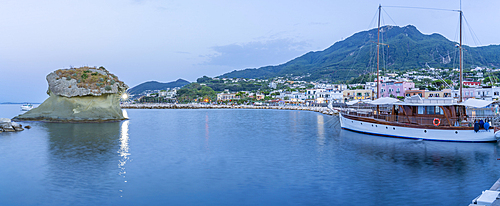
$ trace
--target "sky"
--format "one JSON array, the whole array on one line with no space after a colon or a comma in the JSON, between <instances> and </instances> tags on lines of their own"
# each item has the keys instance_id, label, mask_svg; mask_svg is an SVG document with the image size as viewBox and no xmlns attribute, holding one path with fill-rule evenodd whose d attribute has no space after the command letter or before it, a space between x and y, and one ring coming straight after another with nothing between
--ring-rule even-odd
<instances>
[{"instance_id":1,"label":"sky","mask_svg":"<svg viewBox=\"0 0 500 206\"><path fill-rule=\"evenodd\" d=\"M0 102L24 102L41 103L48 97L46 75L58 69L85 66L103 66L131 87L146 81L170 82L181 78L191 82L204 75L214 77L235 70L283 64L310 51L320 51L358 32L376 28L376 15L378 4L382 5L382 25L414 25L424 34L439 33L451 40L458 41L458 12L435 10L398 8L385 6L425 7L456 10L460 9L460 1L442 1L430 0L410 1L390 0L366 1L326 0L254 0L250 1L230 0L83 0L79 1L57 0L2 0L0 6ZM474 41L468 27L464 34L465 43L470 46L500 45L500 0L462 0L462 8L467 22L479 41Z\"/></svg>"}]
</instances>

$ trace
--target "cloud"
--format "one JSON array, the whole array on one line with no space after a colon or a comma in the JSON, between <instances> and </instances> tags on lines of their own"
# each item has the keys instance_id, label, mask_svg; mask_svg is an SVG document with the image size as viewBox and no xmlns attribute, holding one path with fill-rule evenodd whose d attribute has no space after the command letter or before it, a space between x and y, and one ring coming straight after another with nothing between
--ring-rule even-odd
<instances>
[{"instance_id":1,"label":"cloud","mask_svg":"<svg viewBox=\"0 0 500 206\"><path fill-rule=\"evenodd\" d=\"M307 52L308 43L304 41L297 42L290 39L278 39L262 42L251 42L244 44L233 44L221 46L217 46L210 48L216 52L216 54L208 56L209 60L203 64L208 65L225 66L237 69L241 69L251 67L256 67L281 64L293 59Z\"/></svg>"}]
</instances>

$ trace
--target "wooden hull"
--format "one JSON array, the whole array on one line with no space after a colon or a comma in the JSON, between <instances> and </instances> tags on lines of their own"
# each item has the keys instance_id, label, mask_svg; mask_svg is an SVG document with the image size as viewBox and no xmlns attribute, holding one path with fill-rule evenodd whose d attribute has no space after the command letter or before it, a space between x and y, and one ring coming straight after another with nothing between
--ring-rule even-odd
<instances>
[{"instance_id":1,"label":"wooden hull","mask_svg":"<svg viewBox=\"0 0 500 206\"><path fill-rule=\"evenodd\" d=\"M340 121L342 129L363 133L375 135L395 137L403 138L416 139L439 141L469 142L497 142L496 134L500 136L499 132L495 133L493 129L486 131L482 129L476 133L473 129L456 129L458 130L447 128L439 129L438 127L434 128L426 127L419 128L414 126L408 127L398 125L380 124L374 122L364 121L358 118L350 118L345 115L340 114Z\"/></svg>"}]
</instances>

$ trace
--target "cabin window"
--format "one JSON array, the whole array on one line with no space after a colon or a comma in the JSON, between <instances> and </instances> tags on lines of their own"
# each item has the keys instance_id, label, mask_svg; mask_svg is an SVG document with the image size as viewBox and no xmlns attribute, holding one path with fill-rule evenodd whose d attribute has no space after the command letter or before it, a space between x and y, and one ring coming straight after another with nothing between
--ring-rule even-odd
<instances>
[{"instance_id":1,"label":"cabin window","mask_svg":"<svg viewBox=\"0 0 500 206\"><path fill-rule=\"evenodd\" d=\"M435 109L435 114L444 114L443 110L438 106L436 106Z\"/></svg>"},{"instance_id":2,"label":"cabin window","mask_svg":"<svg viewBox=\"0 0 500 206\"><path fill-rule=\"evenodd\" d=\"M418 114L424 114L424 107L422 106L418 106Z\"/></svg>"},{"instance_id":3,"label":"cabin window","mask_svg":"<svg viewBox=\"0 0 500 206\"><path fill-rule=\"evenodd\" d=\"M426 111L427 113L425 114L434 114L434 106L427 106Z\"/></svg>"}]
</instances>

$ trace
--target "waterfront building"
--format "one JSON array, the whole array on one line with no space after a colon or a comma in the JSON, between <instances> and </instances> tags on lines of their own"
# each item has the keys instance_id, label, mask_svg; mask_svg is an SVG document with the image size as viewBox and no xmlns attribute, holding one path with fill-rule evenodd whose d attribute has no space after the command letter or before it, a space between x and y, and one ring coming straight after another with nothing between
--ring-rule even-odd
<instances>
[{"instance_id":1,"label":"waterfront building","mask_svg":"<svg viewBox=\"0 0 500 206\"><path fill-rule=\"evenodd\" d=\"M372 91L376 94L377 92L377 81L373 81L375 82L366 82L364 88Z\"/></svg>"},{"instance_id":2,"label":"waterfront building","mask_svg":"<svg viewBox=\"0 0 500 206\"><path fill-rule=\"evenodd\" d=\"M425 90L421 90L416 88L411 88L413 89L407 90L405 92L405 97L409 97L418 95L419 96L422 98L425 96Z\"/></svg>"},{"instance_id":3,"label":"waterfront building","mask_svg":"<svg viewBox=\"0 0 500 206\"><path fill-rule=\"evenodd\" d=\"M330 102L337 103L341 103L343 99L343 92L339 90L333 90L335 91L330 91L329 93L329 97L327 97L328 101L328 103Z\"/></svg>"},{"instance_id":4,"label":"waterfront building","mask_svg":"<svg viewBox=\"0 0 500 206\"><path fill-rule=\"evenodd\" d=\"M397 97L401 96L401 97L405 96L405 91L410 89L413 88L414 88L415 84L412 82L395 82L392 81L388 82L383 82L380 84L381 92L381 97Z\"/></svg>"},{"instance_id":5,"label":"waterfront building","mask_svg":"<svg viewBox=\"0 0 500 206\"><path fill-rule=\"evenodd\" d=\"M462 97L464 101L471 98L475 98L476 90L476 88L475 87L471 87L469 88L462 88ZM452 93L453 98L458 100L460 98L459 91L460 90L453 90Z\"/></svg>"},{"instance_id":6,"label":"waterfront building","mask_svg":"<svg viewBox=\"0 0 500 206\"><path fill-rule=\"evenodd\" d=\"M307 97L304 93L300 92L293 92L288 91L280 93L280 99L282 99L288 102L300 103L304 103L306 101Z\"/></svg>"},{"instance_id":7,"label":"waterfront building","mask_svg":"<svg viewBox=\"0 0 500 206\"><path fill-rule=\"evenodd\" d=\"M318 104L334 102L339 103L337 102L342 102L343 95L342 91L338 90L331 90L329 89L315 93L315 103L320 103Z\"/></svg>"},{"instance_id":8,"label":"waterfront building","mask_svg":"<svg viewBox=\"0 0 500 206\"><path fill-rule=\"evenodd\" d=\"M451 89L445 89L441 91L430 91L426 90L424 94L424 98L426 99L433 98L450 98L452 97L451 93Z\"/></svg>"},{"instance_id":9,"label":"waterfront building","mask_svg":"<svg viewBox=\"0 0 500 206\"><path fill-rule=\"evenodd\" d=\"M238 93L220 93L218 94L217 95L217 100L220 101L239 100L240 98L240 96L235 95Z\"/></svg>"},{"instance_id":10,"label":"waterfront building","mask_svg":"<svg viewBox=\"0 0 500 206\"><path fill-rule=\"evenodd\" d=\"M319 94L321 92L325 92L325 89L307 89L306 92L307 99L316 99L316 94Z\"/></svg>"},{"instance_id":11,"label":"waterfront building","mask_svg":"<svg viewBox=\"0 0 500 206\"><path fill-rule=\"evenodd\" d=\"M481 88L476 88L475 97L475 98L485 100L491 101L500 99L500 89L499 87L491 86L484 86Z\"/></svg>"},{"instance_id":12,"label":"waterfront building","mask_svg":"<svg viewBox=\"0 0 500 206\"><path fill-rule=\"evenodd\" d=\"M359 89L355 90L344 90L343 92L343 96L344 102L347 102L352 100L365 99L372 99L373 95L371 90L363 89Z\"/></svg>"}]
</instances>

